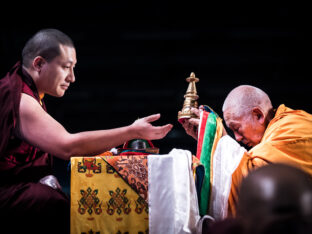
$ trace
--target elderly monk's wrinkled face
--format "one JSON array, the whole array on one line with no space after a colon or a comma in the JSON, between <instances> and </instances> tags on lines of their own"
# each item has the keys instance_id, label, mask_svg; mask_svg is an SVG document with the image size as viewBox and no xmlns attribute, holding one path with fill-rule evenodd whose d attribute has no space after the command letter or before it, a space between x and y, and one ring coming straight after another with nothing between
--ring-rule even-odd
<instances>
[{"instance_id":1,"label":"elderly monk's wrinkled face","mask_svg":"<svg viewBox=\"0 0 312 234\"><path fill-rule=\"evenodd\" d=\"M52 61L45 63L41 71L40 78L40 87L42 92L54 96L58 97L62 97L67 89L69 88L70 84L75 81L74 68L77 61L76 58L76 52L74 48L66 46L60 45L61 54L53 59Z\"/></svg>"},{"instance_id":2,"label":"elderly monk's wrinkled face","mask_svg":"<svg viewBox=\"0 0 312 234\"><path fill-rule=\"evenodd\" d=\"M263 136L265 130L265 126L261 123L260 122L256 115L255 116L252 112L241 116L237 116L233 115L230 111L224 111L223 116L224 114L224 119L227 126L232 130L237 141L242 143L250 147L252 147L260 143L261 140Z\"/></svg>"}]
</instances>

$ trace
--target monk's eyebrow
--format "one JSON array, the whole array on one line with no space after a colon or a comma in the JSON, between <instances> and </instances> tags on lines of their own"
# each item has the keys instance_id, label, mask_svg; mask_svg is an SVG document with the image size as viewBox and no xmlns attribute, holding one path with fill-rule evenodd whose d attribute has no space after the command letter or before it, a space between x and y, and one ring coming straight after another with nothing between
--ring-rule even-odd
<instances>
[{"instance_id":1,"label":"monk's eyebrow","mask_svg":"<svg viewBox=\"0 0 312 234\"><path fill-rule=\"evenodd\" d=\"M75 61L69 60L64 63L71 63L69 64L76 66L74 65L78 64L73 62Z\"/></svg>"},{"instance_id":2,"label":"monk's eyebrow","mask_svg":"<svg viewBox=\"0 0 312 234\"><path fill-rule=\"evenodd\" d=\"M240 125L237 123L230 122L228 126L231 128L238 128Z\"/></svg>"}]
</instances>

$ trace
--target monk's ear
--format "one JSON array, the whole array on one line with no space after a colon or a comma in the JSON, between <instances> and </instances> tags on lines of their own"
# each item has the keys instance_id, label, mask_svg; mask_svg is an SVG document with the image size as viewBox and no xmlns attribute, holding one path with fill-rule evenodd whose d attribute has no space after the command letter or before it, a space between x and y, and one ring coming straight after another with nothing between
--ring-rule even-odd
<instances>
[{"instance_id":1,"label":"monk's ear","mask_svg":"<svg viewBox=\"0 0 312 234\"><path fill-rule=\"evenodd\" d=\"M252 112L253 118L261 124L264 124L265 120L265 118L264 114L260 108L258 107L254 107L252 110Z\"/></svg>"},{"instance_id":2,"label":"monk's ear","mask_svg":"<svg viewBox=\"0 0 312 234\"><path fill-rule=\"evenodd\" d=\"M38 56L33 60L33 64L32 64L34 69L38 72L40 72L42 68L43 64L44 66L45 60L45 59L40 56Z\"/></svg>"}]
</instances>

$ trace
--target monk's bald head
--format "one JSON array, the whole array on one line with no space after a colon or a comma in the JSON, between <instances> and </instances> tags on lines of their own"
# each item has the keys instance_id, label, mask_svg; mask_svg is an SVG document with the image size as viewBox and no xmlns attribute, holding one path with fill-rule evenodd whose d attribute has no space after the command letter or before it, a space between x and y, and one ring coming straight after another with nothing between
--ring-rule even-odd
<instances>
[{"instance_id":1,"label":"monk's bald head","mask_svg":"<svg viewBox=\"0 0 312 234\"><path fill-rule=\"evenodd\" d=\"M276 223L281 221L279 220L288 220L310 225L312 221L312 181L311 176L296 168L282 164L274 164L262 167L252 172L243 180L240 191L239 197L238 214L246 220L248 220L254 225L264 226L268 223Z\"/></svg>"},{"instance_id":2,"label":"monk's bald head","mask_svg":"<svg viewBox=\"0 0 312 234\"><path fill-rule=\"evenodd\" d=\"M24 67L29 68L32 62L35 57L40 56L47 60L49 62L57 56L61 54L60 44L62 45L74 48L74 44L70 37L64 33L56 29L43 29L39 31L28 40L25 45L22 52L22 63Z\"/></svg>"},{"instance_id":3,"label":"monk's bald head","mask_svg":"<svg viewBox=\"0 0 312 234\"><path fill-rule=\"evenodd\" d=\"M270 99L266 93L260 89L256 87L248 85L240 85L232 90L227 96L224 102L222 109L223 112L227 112L226 111L230 114L235 115L243 115L249 112L254 107L258 107L263 111L265 115L272 109L272 105Z\"/></svg>"}]
</instances>

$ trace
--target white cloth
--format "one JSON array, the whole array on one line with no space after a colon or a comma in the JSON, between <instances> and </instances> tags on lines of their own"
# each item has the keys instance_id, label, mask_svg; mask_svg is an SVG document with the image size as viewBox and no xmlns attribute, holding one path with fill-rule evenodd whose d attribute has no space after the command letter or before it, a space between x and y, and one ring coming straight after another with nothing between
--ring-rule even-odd
<instances>
[{"instance_id":1,"label":"white cloth","mask_svg":"<svg viewBox=\"0 0 312 234\"><path fill-rule=\"evenodd\" d=\"M148 187L149 207L149 233L154 234L164 233L169 234L198 233L200 223L200 219L198 203L195 184L191 166L192 160L192 155L189 150L173 149L169 154L161 155L148 155L148 179L149 183Z\"/></svg>"},{"instance_id":2,"label":"white cloth","mask_svg":"<svg viewBox=\"0 0 312 234\"><path fill-rule=\"evenodd\" d=\"M62 188L57 179L54 175L48 175L44 177L39 180L39 183L52 187L53 189L57 189L61 190Z\"/></svg>"},{"instance_id":3,"label":"white cloth","mask_svg":"<svg viewBox=\"0 0 312 234\"><path fill-rule=\"evenodd\" d=\"M221 138L218 143L215 152L213 156L213 174L211 194L210 201L209 214L217 220L220 220L226 218L228 210L228 201L229 195L231 188L232 179L232 175L239 164L244 153L246 149L242 147L233 139L227 135Z\"/></svg>"}]
</instances>

